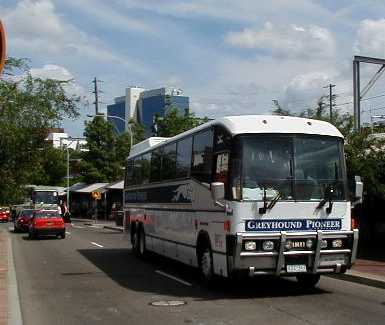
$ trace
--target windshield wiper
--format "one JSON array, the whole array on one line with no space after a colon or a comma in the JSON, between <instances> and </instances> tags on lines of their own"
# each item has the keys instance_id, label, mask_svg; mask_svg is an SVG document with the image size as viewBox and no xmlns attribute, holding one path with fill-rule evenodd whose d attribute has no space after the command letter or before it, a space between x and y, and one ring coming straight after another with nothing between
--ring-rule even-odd
<instances>
[{"instance_id":1,"label":"windshield wiper","mask_svg":"<svg viewBox=\"0 0 385 325\"><path fill-rule=\"evenodd\" d=\"M279 200L282 196L281 192L278 191L277 195L274 197L267 208L267 209L271 210Z\"/></svg>"},{"instance_id":2,"label":"windshield wiper","mask_svg":"<svg viewBox=\"0 0 385 325\"><path fill-rule=\"evenodd\" d=\"M325 188L323 199L320 202L316 208L316 210L322 209L325 205L328 201L329 202L329 206L326 209L326 213L329 214L331 213L333 205L332 197L333 197L334 190L333 186L329 185Z\"/></svg>"},{"instance_id":3,"label":"windshield wiper","mask_svg":"<svg viewBox=\"0 0 385 325\"><path fill-rule=\"evenodd\" d=\"M276 190L278 192L276 196L270 201L269 205L267 205L266 188L267 187L263 185L264 194L263 197L263 203L264 203L263 207L259 208L259 212L260 214L264 214L268 211L266 210L271 210L282 196L281 192L280 192Z\"/></svg>"}]
</instances>

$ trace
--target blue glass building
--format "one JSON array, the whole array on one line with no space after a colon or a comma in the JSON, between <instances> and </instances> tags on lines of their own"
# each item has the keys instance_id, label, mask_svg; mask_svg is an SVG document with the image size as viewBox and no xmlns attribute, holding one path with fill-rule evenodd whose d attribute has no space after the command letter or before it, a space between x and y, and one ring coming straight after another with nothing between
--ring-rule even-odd
<instances>
[{"instance_id":1,"label":"blue glass building","mask_svg":"<svg viewBox=\"0 0 385 325\"><path fill-rule=\"evenodd\" d=\"M124 122L133 119L144 127L144 134L145 138L153 136L153 127L155 115L164 116L168 109L175 107L183 115L189 112L189 97L185 96L181 96L182 90L171 88L165 88L146 90L136 87L126 89L126 96L119 97L115 98L115 103L107 106L107 120L113 124L116 133L121 134L126 130L126 126Z\"/></svg>"},{"instance_id":2,"label":"blue glass building","mask_svg":"<svg viewBox=\"0 0 385 325\"><path fill-rule=\"evenodd\" d=\"M114 130L117 134L121 134L124 133L125 129L125 124L124 120L126 120L125 111L126 111L125 106L125 97L117 97L119 98L115 98L115 103L110 105L107 105L107 120L114 126Z\"/></svg>"},{"instance_id":3,"label":"blue glass building","mask_svg":"<svg viewBox=\"0 0 385 325\"><path fill-rule=\"evenodd\" d=\"M173 94L172 89L170 90L166 88L162 88L153 90L145 91L141 94L138 105L138 121L144 128L144 133L146 138L147 138L153 135L153 125L155 116L158 115L161 117L165 115L165 114L169 108L177 108L180 114L185 114L189 112L189 97Z\"/></svg>"}]
</instances>

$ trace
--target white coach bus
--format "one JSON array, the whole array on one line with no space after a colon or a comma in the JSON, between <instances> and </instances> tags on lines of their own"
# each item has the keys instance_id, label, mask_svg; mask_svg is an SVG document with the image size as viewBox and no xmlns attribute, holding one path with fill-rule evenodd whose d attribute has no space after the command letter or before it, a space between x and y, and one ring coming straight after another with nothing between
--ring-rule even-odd
<instances>
[{"instance_id":1,"label":"white coach bus","mask_svg":"<svg viewBox=\"0 0 385 325\"><path fill-rule=\"evenodd\" d=\"M355 262L358 240L358 230L352 226L342 135L333 125L323 121L283 116L248 115L219 118L171 138L151 138L133 147L130 155L127 159L124 192L125 228L130 237L134 253L140 256L148 250L199 268L206 279L210 280L216 275L228 277L238 274L259 275L295 276L302 285L312 286L317 283L322 273L344 273Z\"/></svg>"}]
</instances>

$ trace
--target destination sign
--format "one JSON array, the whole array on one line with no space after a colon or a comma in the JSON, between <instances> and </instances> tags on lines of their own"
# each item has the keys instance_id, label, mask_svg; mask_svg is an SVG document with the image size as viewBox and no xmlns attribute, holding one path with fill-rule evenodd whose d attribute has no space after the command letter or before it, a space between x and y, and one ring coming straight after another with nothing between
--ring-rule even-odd
<instances>
[{"instance_id":1,"label":"destination sign","mask_svg":"<svg viewBox=\"0 0 385 325\"><path fill-rule=\"evenodd\" d=\"M245 220L245 230L248 231L307 231L326 230L333 231L337 230L341 230L342 223L341 219L290 219L286 220L266 219L261 220Z\"/></svg>"}]
</instances>

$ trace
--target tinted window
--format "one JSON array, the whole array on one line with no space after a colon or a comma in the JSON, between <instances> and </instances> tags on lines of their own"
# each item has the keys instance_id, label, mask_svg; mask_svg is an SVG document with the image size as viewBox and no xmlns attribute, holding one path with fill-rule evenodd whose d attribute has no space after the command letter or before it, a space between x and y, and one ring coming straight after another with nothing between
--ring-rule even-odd
<instances>
[{"instance_id":1,"label":"tinted window","mask_svg":"<svg viewBox=\"0 0 385 325\"><path fill-rule=\"evenodd\" d=\"M151 153L146 153L148 154L144 154L141 158L141 184L145 184L149 183L150 175L150 169L151 157Z\"/></svg>"},{"instance_id":2,"label":"tinted window","mask_svg":"<svg viewBox=\"0 0 385 325\"><path fill-rule=\"evenodd\" d=\"M163 150L162 161L162 165L161 174L162 180L166 180L175 179L176 175L176 143L171 143L173 144L166 145Z\"/></svg>"},{"instance_id":3,"label":"tinted window","mask_svg":"<svg viewBox=\"0 0 385 325\"><path fill-rule=\"evenodd\" d=\"M213 149L212 146L213 138L213 134L212 130L208 130L197 134L194 136L193 149L193 164L191 173L193 177L197 179L202 182L211 183L212 165L212 153Z\"/></svg>"},{"instance_id":4,"label":"tinted window","mask_svg":"<svg viewBox=\"0 0 385 325\"><path fill-rule=\"evenodd\" d=\"M142 164L141 157L138 157L134 159L134 166L133 183L136 185L141 184L142 174L142 167L141 169Z\"/></svg>"},{"instance_id":5,"label":"tinted window","mask_svg":"<svg viewBox=\"0 0 385 325\"><path fill-rule=\"evenodd\" d=\"M60 214L56 211L41 211L43 212L38 212L34 214L34 217L37 218L61 218Z\"/></svg>"},{"instance_id":6,"label":"tinted window","mask_svg":"<svg viewBox=\"0 0 385 325\"><path fill-rule=\"evenodd\" d=\"M151 157L150 176L150 182L156 182L160 181L161 160L161 150L158 148L151 153Z\"/></svg>"},{"instance_id":7,"label":"tinted window","mask_svg":"<svg viewBox=\"0 0 385 325\"><path fill-rule=\"evenodd\" d=\"M126 168L126 174L125 183L125 187L129 186L133 184L133 179L134 165L134 161L131 159L127 161Z\"/></svg>"},{"instance_id":8,"label":"tinted window","mask_svg":"<svg viewBox=\"0 0 385 325\"><path fill-rule=\"evenodd\" d=\"M192 148L192 137L189 137L182 140L178 141L177 148L177 160L176 177L178 178L182 178L189 177L191 164Z\"/></svg>"}]
</instances>

